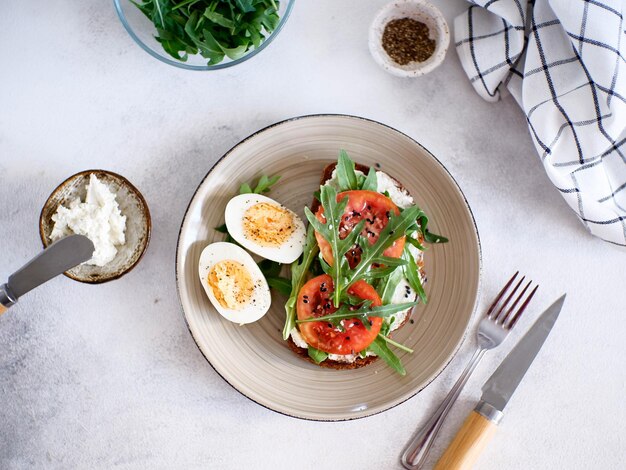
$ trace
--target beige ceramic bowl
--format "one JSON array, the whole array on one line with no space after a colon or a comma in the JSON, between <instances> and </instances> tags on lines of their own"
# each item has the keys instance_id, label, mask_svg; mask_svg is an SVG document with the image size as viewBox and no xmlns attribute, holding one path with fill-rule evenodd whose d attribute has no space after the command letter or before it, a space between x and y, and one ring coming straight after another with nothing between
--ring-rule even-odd
<instances>
[{"instance_id":1,"label":"beige ceramic bowl","mask_svg":"<svg viewBox=\"0 0 626 470\"><path fill-rule=\"evenodd\" d=\"M273 125L249 137L233 148L211 169L198 188L186 212L180 232L176 260L177 283L182 306L189 329L202 352L217 372L230 384L250 399L273 410L295 417L319 420L338 420L359 418L383 411L410 398L436 377L449 362L460 345L477 300L480 269L479 239L471 212L462 193L454 180L438 160L411 138L387 126L357 117L334 115L299 117ZM274 295L269 313L256 323L240 326L224 319L211 305L198 278L198 261L203 247L224 237L213 229L224 222L224 207L243 182L249 182L262 174L283 176L269 195L302 216L304 206L310 204L324 167L337 158L340 149L344 149L358 162L380 168L403 183L430 217L430 229L450 238L450 243L429 247L425 257L429 303L416 309L413 324L406 324L393 338L414 349L414 354L398 353L407 371L406 377L399 376L381 360L358 370L336 370L321 368L305 361L293 353L282 339L285 297Z\"/></svg>"},{"instance_id":2,"label":"beige ceramic bowl","mask_svg":"<svg viewBox=\"0 0 626 470\"><path fill-rule=\"evenodd\" d=\"M115 194L121 211L126 217L125 245L118 247L118 252L113 260L102 267L87 265L80 265L64 273L68 277L74 280L87 283L102 283L121 277L135 267L143 255L149 243L151 232L151 219L147 204L140 192L125 178L115 173L102 170L86 170L69 177L56 188L49 197L41 211L39 225L41 238L45 248L51 243L50 236L54 223L51 219L60 205L68 206L71 201L78 197L84 202L89 176L93 174Z\"/></svg>"},{"instance_id":3,"label":"beige ceramic bowl","mask_svg":"<svg viewBox=\"0 0 626 470\"><path fill-rule=\"evenodd\" d=\"M369 37L369 48L373 58L381 67L391 74L401 77L416 77L424 75L435 69L443 62L449 45L450 37L448 25L439 9L427 0L396 0L383 7L376 16L370 28ZM389 56L382 46L382 37L386 26L391 20L409 18L425 23L429 30L429 37L436 41L435 50L431 57L422 62L411 62L405 65L398 64Z\"/></svg>"}]
</instances>

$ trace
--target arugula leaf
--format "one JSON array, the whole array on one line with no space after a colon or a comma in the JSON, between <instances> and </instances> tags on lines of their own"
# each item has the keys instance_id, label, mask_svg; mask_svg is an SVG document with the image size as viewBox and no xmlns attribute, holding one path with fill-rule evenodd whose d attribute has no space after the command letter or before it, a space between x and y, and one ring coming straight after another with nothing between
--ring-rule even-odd
<instances>
[{"instance_id":1,"label":"arugula leaf","mask_svg":"<svg viewBox=\"0 0 626 470\"><path fill-rule=\"evenodd\" d=\"M234 60L241 57L251 50L258 47L276 28L280 21L278 13L278 3L274 0L185 0L181 1L171 0L130 0L155 25L156 33L155 38L162 46L165 52L176 59L185 62L189 55L199 54L208 60L208 64L217 64L227 57Z\"/></svg>"},{"instance_id":2,"label":"arugula leaf","mask_svg":"<svg viewBox=\"0 0 626 470\"><path fill-rule=\"evenodd\" d=\"M242 12L247 12L254 11L255 9L253 5L253 0L235 0L236 5L237 5Z\"/></svg>"},{"instance_id":3,"label":"arugula leaf","mask_svg":"<svg viewBox=\"0 0 626 470\"><path fill-rule=\"evenodd\" d=\"M265 259L257 263L270 288L274 289L286 296L290 296L291 292L291 280L280 276L280 273L282 269L282 264L266 259Z\"/></svg>"},{"instance_id":4,"label":"arugula leaf","mask_svg":"<svg viewBox=\"0 0 626 470\"><path fill-rule=\"evenodd\" d=\"M386 277L395 272L397 267L404 266L408 262L401 258L395 258L384 256L382 256L377 259L377 263L381 264L383 266L373 267L368 271L361 277L369 283L374 280Z\"/></svg>"},{"instance_id":5,"label":"arugula leaf","mask_svg":"<svg viewBox=\"0 0 626 470\"><path fill-rule=\"evenodd\" d=\"M350 285L358 280L366 278L368 272L371 268L372 264L382 264L389 263L389 258L383 256L383 252L396 240L404 235L408 228L415 223L416 216L422 211L417 206L413 206L404 210L397 216L391 212L388 223L381 231L378 240L371 246L368 240L360 235L358 243L362 250L361 259L358 265L348 273L346 284Z\"/></svg>"},{"instance_id":6,"label":"arugula leaf","mask_svg":"<svg viewBox=\"0 0 626 470\"><path fill-rule=\"evenodd\" d=\"M239 194L251 194L249 193L261 194L266 193L270 191L273 185L277 183L281 177L280 175L276 175L271 177L265 176L267 175L262 175L254 186L254 188L248 183L243 183L240 187Z\"/></svg>"},{"instance_id":7,"label":"arugula leaf","mask_svg":"<svg viewBox=\"0 0 626 470\"><path fill-rule=\"evenodd\" d=\"M321 321L341 320L342 319L368 317L379 317L383 318L388 317L398 312L406 310L413 307L419 303L417 302L405 302L407 303L390 304L374 307L372 307L366 304L355 310L350 310L350 305L344 304L334 313L318 317L313 317L302 320L297 320L296 323L305 323Z\"/></svg>"},{"instance_id":8,"label":"arugula leaf","mask_svg":"<svg viewBox=\"0 0 626 470\"><path fill-rule=\"evenodd\" d=\"M325 352L312 347L313 346L309 346L308 349L308 356L317 364L321 363L323 361L328 358L328 353Z\"/></svg>"},{"instance_id":9,"label":"arugula leaf","mask_svg":"<svg viewBox=\"0 0 626 470\"><path fill-rule=\"evenodd\" d=\"M215 229L215 230L221 233L225 233L224 234L228 233L228 231L225 223L221 225L213 228Z\"/></svg>"},{"instance_id":10,"label":"arugula leaf","mask_svg":"<svg viewBox=\"0 0 626 470\"><path fill-rule=\"evenodd\" d=\"M354 243L364 225L364 221L357 226L349 236L342 240L339 235L339 228L343 214L348 202L348 198L344 197L341 201L337 202L337 191L330 185L321 186L321 202L324 212L325 223L321 223L308 207L305 207L305 214L309 222L309 226L314 228L328 242L331 247L333 258L333 262L332 266L328 265L324 260L320 260L323 268L330 275L333 280L334 289L333 296L333 302L336 307L339 306L342 293L346 285L343 281L343 275L349 268L348 262L344 255L347 251Z\"/></svg>"},{"instance_id":11,"label":"arugula leaf","mask_svg":"<svg viewBox=\"0 0 626 470\"><path fill-rule=\"evenodd\" d=\"M347 152L344 149L340 150L338 161L336 167L337 172L336 172L339 189L342 191L359 189L357 176L355 170L355 164L348 156Z\"/></svg>"},{"instance_id":12,"label":"arugula leaf","mask_svg":"<svg viewBox=\"0 0 626 470\"><path fill-rule=\"evenodd\" d=\"M266 280L270 288L272 288L276 290L282 294L290 297L291 291L291 280L286 278L277 276L278 277L266 277Z\"/></svg>"},{"instance_id":13,"label":"arugula leaf","mask_svg":"<svg viewBox=\"0 0 626 470\"><path fill-rule=\"evenodd\" d=\"M449 241L448 238L444 237L445 236L435 234L426 229L425 229L423 233L424 237L424 240L429 243L446 243Z\"/></svg>"},{"instance_id":14,"label":"arugula leaf","mask_svg":"<svg viewBox=\"0 0 626 470\"><path fill-rule=\"evenodd\" d=\"M413 353L414 351L410 348L392 340L392 339L387 336L383 335L379 333L378 337L382 339L387 343L392 345L404 351L409 353Z\"/></svg>"},{"instance_id":15,"label":"arugula leaf","mask_svg":"<svg viewBox=\"0 0 626 470\"><path fill-rule=\"evenodd\" d=\"M360 189L364 190L375 191L376 193L378 186L376 172L375 168L370 167L368 174L361 185Z\"/></svg>"},{"instance_id":16,"label":"arugula leaf","mask_svg":"<svg viewBox=\"0 0 626 470\"><path fill-rule=\"evenodd\" d=\"M268 178L266 175L262 175L259 180L254 190L255 193L260 194L268 192L271 190L272 186L276 184L280 180L281 176L277 175Z\"/></svg>"},{"instance_id":17,"label":"arugula leaf","mask_svg":"<svg viewBox=\"0 0 626 470\"><path fill-rule=\"evenodd\" d=\"M286 316L283 331L283 339L288 340L291 330L295 327L296 307L298 293L306 281L306 275L311 264L319 252L319 248L316 242L314 228L309 225L302 255L299 260L295 261L291 266L291 293L289 298L285 305Z\"/></svg>"},{"instance_id":18,"label":"arugula leaf","mask_svg":"<svg viewBox=\"0 0 626 470\"><path fill-rule=\"evenodd\" d=\"M423 303L426 304L427 302L427 297L422 285L418 267L417 266L413 257L408 248L408 245L405 245L402 256L407 263L403 267L404 273L410 286L416 292Z\"/></svg>"},{"instance_id":19,"label":"arugula leaf","mask_svg":"<svg viewBox=\"0 0 626 470\"><path fill-rule=\"evenodd\" d=\"M427 243L446 243L450 240L444 236L435 234L429 231L427 227L429 220L425 213L423 211L416 219L416 221L418 228L422 235L424 239ZM424 251L424 248L417 243L411 242L421 250Z\"/></svg>"},{"instance_id":20,"label":"arugula leaf","mask_svg":"<svg viewBox=\"0 0 626 470\"><path fill-rule=\"evenodd\" d=\"M383 304L389 304L398 285L402 281L403 277L403 269L395 269L389 276L380 287L379 293L381 300Z\"/></svg>"},{"instance_id":21,"label":"arugula leaf","mask_svg":"<svg viewBox=\"0 0 626 470\"><path fill-rule=\"evenodd\" d=\"M242 185L241 183L239 190L239 194L249 194L253 193L253 191L249 183L243 183Z\"/></svg>"},{"instance_id":22,"label":"arugula leaf","mask_svg":"<svg viewBox=\"0 0 626 470\"><path fill-rule=\"evenodd\" d=\"M257 263L262 272L265 277L278 277L282 268L282 264L277 262L265 259Z\"/></svg>"},{"instance_id":23,"label":"arugula leaf","mask_svg":"<svg viewBox=\"0 0 626 470\"><path fill-rule=\"evenodd\" d=\"M374 168L370 168L367 175L363 175L360 171L357 175L355 163L350 158L345 150L340 150L338 161L336 167L336 174L338 190L340 191L355 190L367 190L376 192L378 187L376 171Z\"/></svg>"},{"instance_id":24,"label":"arugula leaf","mask_svg":"<svg viewBox=\"0 0 626 470\"><path fill-rule=\"evenodd\" d=\"M406 241L408 243L409 243L414 246L419 250L421 251L425 251L427 249L422 245L420 244L418 240L409 234L407 234Z\"/></svg>"},{"instance_id":25,"label":"arugula leaf","mask_svg":"<svg viewBox=\"0 0 626 470\"><path fill-rule=\"evenodd\" d=\"M374 353L381 358L393 369L402 376L406 375L406 371L404 367L399 359L391 350L388 346L386 340L379 335L368 347L368 351L369 350Z\"/></svg>"}]
</instances>

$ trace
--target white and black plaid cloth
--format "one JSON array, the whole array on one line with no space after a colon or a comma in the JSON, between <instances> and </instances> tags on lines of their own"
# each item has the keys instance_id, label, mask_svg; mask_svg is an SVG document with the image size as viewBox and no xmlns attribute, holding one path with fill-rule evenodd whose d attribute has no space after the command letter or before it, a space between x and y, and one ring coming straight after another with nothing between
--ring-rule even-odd
<instances>
[{"instance_id":1,"label":"white and black plaid cloth","mask_svg":"<svg viewBox=\"0 0 626 470\"><path fill-rule=\"evenodd\" d=\"M626 245L626 26L623 18L626 8L624 0L477 0L455 20L455 36L457 51L465 71L479 94L488 101L497 101L505 86L526 113L529 130L550 179L592 234L615 244Z\"/></svg>"}]
</instances>

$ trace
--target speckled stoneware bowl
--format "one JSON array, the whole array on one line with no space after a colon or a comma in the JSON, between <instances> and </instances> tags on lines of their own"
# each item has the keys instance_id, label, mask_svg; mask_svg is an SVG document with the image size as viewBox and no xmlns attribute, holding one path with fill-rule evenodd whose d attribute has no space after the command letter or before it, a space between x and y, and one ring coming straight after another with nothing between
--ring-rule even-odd
<instances>
[{"instance_id":1,"label":"speckled stoneware bowl","mask_svg":"<svg viewBox=\"0 0 626 470\"><path fill-rule=\"evenodd\" d=\"M247 397L268 408L295 417L318 420L343 420L363 417L386 410L410 398L434 379L448 363L460 346L477 301L480 272L480 252L478 235L470 209L456 182L436 158L411 138L387 126L361 118L337 115L320 115L296 118L273 125L245 139L223 156L202 181L190 203L180 230L176 260L177 285L185 318L192 336L211 365L225 380ZM450 238L450 243L430 247L424 257L428 279L426 290L430 300L426 306L420 305L413 314L414 323L405 325L393 338L415 350L413 354L398 352L407 372L405 377L398 375L381 360L356 370L337 370L322 368L305 361L293 353L282 339L285 297L274 294L269 313L256 323L240 326L224 319L211 305L198 278L198 263L201 251L210 243L223 240L224 235L213 229L224 222L224 210L229 198L237 194L239 185L263 175L282 175L281 179L269 195L303 217L303 206L310 204L325 165L336 160L340 149L345 149L356 161L371 166L380 165L381 169L402 182L429 216L431 229Z\"/></svg>"},{"instance_id":2,"label":"speckled stoneware bowl","mask_svg":"<svg viewBox=\"0 0 626 470\"><path fill-rule=\"evenodd\" d=\"M444 17L438 8L426 0L398 0L385 5L376 16L370 28L369 37L369 48L372 56L379 65L388 72L399 77L416 77L421 76L433 70L443 62L449 45L450 37L449 29ZM428 27L430 39L434 39L436 43L434 53L426 60L422 62L411 62L405 65L398 64L387 54L382 45L382 37L386 26L390 21L403 18L410 18L423 23Z\"/></svg>"},{"instance_id":3,"label":"speckled stoneware bowl","mask_svg":"<svg viewBox=\"0 0 626 470\"><path fill-rule=\"evenodd\" d=\"M106 184L110 191L116 194L116 199L122 213L126 218L125 245L118 247L118 252L113 260L102 267L82 264L64 273L68 277L77 281L96 284L119 278L134 268L142 257L149 243L151 232L151 219L147 204L140 192L125 178L115 173L102 170L86 170L69 177L56 188L49 197L41 211L39 225L41 238L45 248L51 243L50 236L54 223L51 219L60 205L68 206L77 197L84 201L86 194L86 188L91 174L95 174L100 181Z\"/></svg>"}]
</instances>

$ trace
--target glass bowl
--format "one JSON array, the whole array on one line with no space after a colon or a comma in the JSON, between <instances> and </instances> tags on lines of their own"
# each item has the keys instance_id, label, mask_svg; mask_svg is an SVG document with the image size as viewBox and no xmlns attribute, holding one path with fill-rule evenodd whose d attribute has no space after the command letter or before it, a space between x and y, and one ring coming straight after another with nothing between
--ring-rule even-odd
<instances>
[{"instance_id":1,"label":"glass bowl","mask_svg":"<svg viewBox=\"0 0 626 470\"><path fill-rule=\"evenodd\" d=\"M131 0L113 0L118 15L124 27L136 43L145 51L162 62L177 67L189 70L217 70L233 66L245 61L259 53L268 46L282 29L290 14L295 0L280 0L278 11L280 20L273 32L266 37L259 47L251 49L243 57L233 60L226 57L219 63L208 65L208 59L199 54L189 55L186 61L177 60L166 52L160 43L155 39L156 27Z\"/></svg>"}]
</instances>

